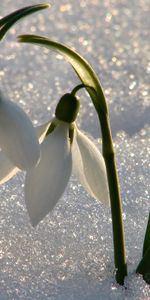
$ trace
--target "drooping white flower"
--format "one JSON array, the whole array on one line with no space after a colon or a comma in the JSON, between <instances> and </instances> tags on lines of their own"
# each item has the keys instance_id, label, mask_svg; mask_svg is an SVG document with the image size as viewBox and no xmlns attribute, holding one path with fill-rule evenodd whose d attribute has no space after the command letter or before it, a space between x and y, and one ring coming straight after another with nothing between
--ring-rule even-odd
<instances>
[{"instance_id":1,"label":"drooping white flower","mask_svg":"<svg viewBox=\"0 0 150 300\"><path fill-rule=\"evenodd\" d=\"M109 204L109 196L105 164L101 154L90 139L76 127L74 122L80 107L78 101L72 94L66 94L61 99L56 108L55 114L57 116L54 120L36 128L38 138L41 145L41 157L39 162L27 171L25 185L25 199L28 212L33 226L37 224L49 213L57 203L65 190L72 172L77 176L80 182L85 189L91 196L105 204ZM9 151L2 151L6 148L1 146L2 150L0 153L0 183L4 183L14 175L19 170L18 166L9 159ZM11 135L17 137L13 127ZM16 115L16 107L14 110L14 115L9 112L11 117ZM7 109L3 109L8 119ZM12 124L14 125L14 118L12 118ZM18 128L18 135L20 138L20 132ZM11 108L11 103L7 105ZM3 119L2 125L5 123ZM14 106L12 106L13 111Z\"/></svg>"},{"instance_id":2,"label":"drooping white flower","mask_svg":"<svg viewBox=\"0 0 150 300\"><path fill-rule=\"evenodd\" d=\"M91 140L74 125L74 136L72 141L70 141L69 134L70 124L57 120L57 125L54 129L45 139L41 145L41 159L38 165L28 171L27 170L25 185L25 199L28 212L33 226L37 225L54 207L64 192L72 172L77 175L81 184L82 184L85 189L91 196L105 204L109 204L109 196L105 165L103 158L101 154Z\"/></svg>"},{"instance_id":3,"label":"drooping white flower","mask_svg":"<svg viewBox=\"0 0 150 300\"><path fill-rule=\"evenodd\" d=\"M33 127L32 123L24 111L17 105L11 101L5 99L0 91L0 147L4 153L8 158L12 164L20 169L25 170L29 169L37 164L40 158L40 149L37 136Z\"/></svg>"},{"instance_id":4,"label":"drooping white flower","mask_svg":"<svg viewBox=\"0 0 150 300\"><path fill-rule=\"evenodd\" d=\"M15 166L9 159L5 154L5 152L1 150L0 151L0 185L6 182L14 176L20 169ZM49 121L48 123L35 127L36 134L39 140L39 143L41 143L45 137L45 135L49 126Z\"/></svg>"}]
</instances>

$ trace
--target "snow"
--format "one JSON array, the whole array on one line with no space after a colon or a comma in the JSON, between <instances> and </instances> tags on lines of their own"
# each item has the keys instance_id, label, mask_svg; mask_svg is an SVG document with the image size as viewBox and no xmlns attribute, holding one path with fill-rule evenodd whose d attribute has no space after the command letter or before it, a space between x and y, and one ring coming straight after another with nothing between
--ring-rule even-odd
<instances>
[{"instance_id":1,"label":"snow","mask_svg":"<svg viewBox=\"0 0 150 300\"><path fill-rule=\"evenodd\" d=\"M149 211L149 144L150 138L149 119L149 99L150 89L149 84L150 66L149 55L150 47L148 42L150 21L149 16L150 5L149 0L130 1L124 0L108 0L103 2L97 0L51 1L51 9L40 12L23 20L12 28L0 45L0 86L3 92L12 100L19 104L28 113L35 125L51 119L59 98L66 92L70 92L79 81L69 65L59 56L45 49L29 45L20 45L15 42L15 35L23 33L30 33L46 35L74 47L78 51L90 62L100 78L109 105L111 124L118 168L123 204L123 216L125 227L125 233L129 274L125 282L125 287L117 286L114 277L114 270L111 219L110 210L94 200L86 194L73 176L64 195L56 207L35 229L30 225L24 201L24 173L20 173L6 184L1 186L0 194L1 198L0 207L1 212L0 227L0 300L18 299L23 300L71 300L128 299L145 300L150 299L150 289L140 275L134 273L141 256L143 240ZM81 97L81 110L78 119L78 126L92 136L97 144L100 137L98 119L87 95L84 91L79 93ZM38 1L8 0L2 0L0 14L3 16L23 6L38 3Z\"/></svg>"}]
</instances>

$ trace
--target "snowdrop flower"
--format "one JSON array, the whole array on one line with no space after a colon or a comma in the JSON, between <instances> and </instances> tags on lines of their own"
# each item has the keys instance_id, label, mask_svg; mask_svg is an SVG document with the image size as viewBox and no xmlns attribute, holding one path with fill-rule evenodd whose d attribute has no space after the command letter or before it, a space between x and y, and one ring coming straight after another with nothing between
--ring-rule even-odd
<instances>
[{"instance_id":1,"label":"snowdrop flower","mask_svg":"<svg viewBox=\"0 0 150 300\"><path fill-rule=\"evenodd\" d=\"M40 149L37 137L33 127L32 123L28 117L22 109L17 105L11 101L5 99L0 91L0 147L3 152L1 157L2 161L5 160L5 155L9 159L12 164L22 170L27 170L31 168L37 164L40 158Z\"/></svg>"},{"instance_id":2,"label":"snowdrop flower","mask_svg":"<svg viewBox=\"0 0 150 300\"><path fill-rule=\"evenodd\" d=\"M107 183L105 164L102 156L93 143L86 135L79 130L74 122L77 116L79 108L79 101L73 94L66 94L61 99L56 108L55 113L56 117L52 122L46 137L41 145L41 159L38 165L27 171L25 183L25 200L30 219L33 226L37 225L54 207L64 192L72 172L78 176L80 182L85 189L91 196L105 204L109 204L109 195Z\"/></svg>"}]
</instances>

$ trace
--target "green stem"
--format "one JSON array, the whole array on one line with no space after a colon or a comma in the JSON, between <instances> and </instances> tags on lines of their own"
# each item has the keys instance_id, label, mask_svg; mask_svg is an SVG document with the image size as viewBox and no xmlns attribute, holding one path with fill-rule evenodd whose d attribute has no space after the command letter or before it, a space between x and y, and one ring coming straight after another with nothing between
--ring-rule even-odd
<instances>
[{"instance_id":1,"label":"green stem","mask_svg":"<svg viewBox=\"0 0 150 300\"><path fill-rule=\"evenodd\" d=\"M119 183L116 169L115 156L112 140L111 132L109 122L109 118L107 113L103 113L97 109L98 114L101 126L102 133L103 149L103 156L105 161L107 173L111 204L112 222L113 230L114 252L114 256L116 271L116 282L122 285L124 284L124 279L127 274L127 268L125 252L125 248L124 233L122 217L122 209L120 193L119 188Z\"/></svg>"},{"instance_id":2,"label":"green stem","mask_svg":"<svg viewBox=\"0 0 150 300\"><path fill-rule=\"evenodd\" d=\"M127 268L125 250L124 231L122 217L122 208L120 192L119 183L116 166L115 160L115 156L110 127L109 121L108 110L104 94L103 96L103 101L105 104L105 110L102 110L100 105L95 105L96 110L98 114L99 119L102 133L102 137L103 155L105 162L107 173L108 182L110 195L111 206L112 220L113 231L114 251L114 256L116 271L116 282L122 285L124 284L124 279L127 274ZM73 89L74 94L80 89L87 86L85 86L82 83ZM86 87L91 90L91 86Z\"/></svg>"},{"instance_id":3,"label":"green stem","mask_svg":"<svg viewBox=\"0 0 150 300\"><path fill-rule=\"evenodd\" d=\"M87 87L83 84L81 84L77 86L72 90L71 94L75 95L80 89L85 88Z\"/></svg>"},{"instance_id":4,"label":"green stem","mask_svg":"<svg viewBox=\"0 0 150 300\"><path fill-rule=\"evenodd\" d=\"M86 88L90 90L92 93L92 90L95 94L95 91L93 87L83 84L80 84L74 88L71 92L71 95L72 93L75 97L75 95L80 89L85 88L86 90Z\"/></svg>"},{"instance_id":5,"label":"green stem","mask_svg":"<svg viewBox=\"0 0 150 300\"><path fill-rule=\"evenodd\" d=\"M99 105L95 105L96 110L98 114L99 119L102 133L102 139L103 155L105 162L107 173L108 182L110 195L111 206L112 220L113 233L114 249L114 257L116 272L116 282L122 285L124 284L124 279L127 274L127 268L125 250L124 231L122 217L122 208L120 192L119 183L116 167L114 149L112 139L108 113L106 101L103 95L103 101L106 105L106 109L103 111ZM82 84L74 88L72 92L75 94L79 89L87 87ZM88 85L87 88L92 89Z\"/></svg>"}]
</instances>

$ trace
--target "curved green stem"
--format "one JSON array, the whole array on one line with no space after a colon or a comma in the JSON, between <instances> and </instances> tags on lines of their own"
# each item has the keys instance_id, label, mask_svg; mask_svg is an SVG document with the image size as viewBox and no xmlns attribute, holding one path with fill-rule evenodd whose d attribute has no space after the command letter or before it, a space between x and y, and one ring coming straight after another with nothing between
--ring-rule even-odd
<instances>
[{"instance_id":1,"label":"curved green stem","mask_svg":"<svg viewBox=\"0 0 150 300\"><path fill-rule=\"evenodd\" d=\"M100 106L95 106L98 115L102 133L102 149L106 167L110 196L111 206L112 220L113 230L114 250L114 255L116 271L116 279L119 284L124 285L124 278L127 274L127 267L125 253L125 248L124 233L122 217L122 209L120 192L119 183L116 166L114 149L112 139L110 126L108 112L102 111ZM86 88L91 89L91 87L82 84L75 87L72 92L75 94L78 90L82 88ZM103 101L105 101L105 97L104 99Z\"/></svg>"},{"instance_id":2,"label":"curved green stem","mask_svg":"<svg viewBox=\"0 0 150 300\"><path fill-rule=\"evenodd\" d=\"M93 87L83 84L79 84L81 85L77 85L71 92L71 94L75 96L75 95L80 89L84 88L90 90L90 91L95 93L95 91Z\"/></svg>"},{"instance_id":3,"label":"curved green stem","mask_svg":"<svg viewBox=\"0 0 150 300\"><path fill-rule=\"evenodd\" d=\"M122 209L120 191L116 165L115 159L115 155L112 138L111 134L111 130L109 121L108 110L102 111L100 106L95 106L99 119L102 135L102 149L106 167L110 196L111 205L112 221L113 231L114 251L114 255L116 271L116 279L119 284L124 285L124 278L127 274L127 268L125 252L125 248L124 233L122 217ZM80 88L85 88L84 83L75 87L73 91L75 94ZM89 86L85 86L89 89L92 88ZM105 96L103 100L105 102Z\"/></svg>"},{"instance_id":4,"label":"curved green stem","mask_svg":"<svg viewBox=\"0 0 150 300\"><path fill-rule=\"evenodd\" d=\"M85 88L87 87L83 84L81 84L77 86L72 90L71 95L72 93L75 97L75 95L80 89Z\"/></svg>"}]
</instances>

